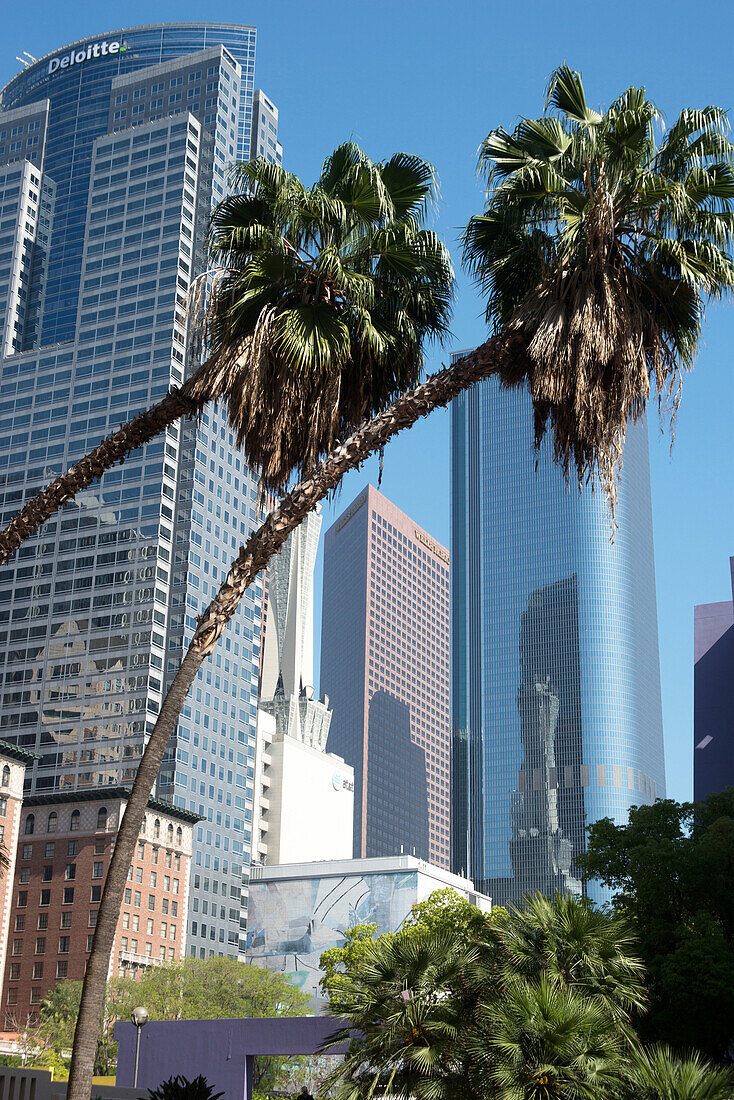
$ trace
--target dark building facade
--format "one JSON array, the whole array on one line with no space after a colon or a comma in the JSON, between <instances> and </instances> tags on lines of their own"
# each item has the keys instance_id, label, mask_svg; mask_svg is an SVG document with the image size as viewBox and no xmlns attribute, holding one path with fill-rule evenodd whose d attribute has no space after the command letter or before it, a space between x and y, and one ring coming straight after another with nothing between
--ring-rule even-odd
<instances>
[{"instance_id":1,"label":"dark building facade","mask_svg":"<svg viewBox=\"0 0 734 1100\"><path fill-rule=\"evenodd\" d=\"M730 560L732 600L695 606L694 614L694 799L699 801L709 794L734 785L734 556Z\"/></svg>"},{"instance_id":2,"label":"dark building facade","mask_svg":"<svg viewBox=\"0 0 734 1100\"><path fill-rule=\"evenodd\" d=\"M499 904L518 899L528 890L586 892L573 863L583 846L586 826L605 815L624 822L630 806L665 795L648 447L645 425L629 429L620 484L615 540L602 493L567 485L546 441L537 454L533 450L532 406L528 394L504 390L492 379L461 395L452 405L452 643L452 870L470 877ZM588 893L604 897L593 883Z\"/></svg>"}]
</instances>

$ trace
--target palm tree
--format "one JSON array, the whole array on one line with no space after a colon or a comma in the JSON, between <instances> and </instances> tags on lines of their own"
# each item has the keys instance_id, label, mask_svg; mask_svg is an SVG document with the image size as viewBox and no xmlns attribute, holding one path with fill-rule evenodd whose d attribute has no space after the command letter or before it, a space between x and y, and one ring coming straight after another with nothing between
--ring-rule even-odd
<instances>
[{"instance_id":1,"label":"palm tree","mask_svg":"<svg viewBox=\"0 0 734 1100\"><path fill-rule=\"evenodd\" d=\"M466 1080L461 1036L467 1022L460 993L479 963L476 951L466 947L450 928L418 935L399 933L369 944L341 992L341 1013L349 1023L334 1033L324 1045L325 1052L346 1042L350 1044L345 1058L328 1077L325 1085L338 1100L365 1100L369 1097L394 1097L409 1100L439 1100L459 1097L465 1092Z\"/></svg>"},{"instance_id":2,"label":"palm tree","mask_svg":"<svg viewBox=\"0 0 734 1100\"><path fill-rule=\"evenodd\" d=\"M527 343L527 369L500 374L506 385L527 385L533 397L537 443L549 427L553 432L555 457L567 473L573 465L580 479L597 474L613 506L616 472L621 462L626 425L643 415L653 383L660 399L671 397L673 414L679 397L682 371L692 365L700 335L704 304L734 287L734 265L729 251L734 225L734 175L726 114L715 107L683 111L658 144L656 135L661 116L642 88L629 87L603 114L588 106L580 75L563 66L551 76L544 117L521 120L511 135L502 128L492 130L481 147L480 164L487 176L489 195L484 214L471 218L464 237L464 257L486 294L488 323L497 330L521 332Z\"/></svg>"},{"instance_id":3,"label":"palm tree","mask_svg":"<svg viewBox=\"0 0 734 1100\"><path fill-rule=\"evenodd\" d=\"M734 1072L730 1067L724 1068L712 1066L696 1052L681 1056L666 1046L660 1045L637 1051L632 1057L626 1074L627 1086L624 1094L631 1100L730 1100L734 1093Z\"/></svg>"},{"instance_id":4,"label":"palm tree","mask_svg":"<svg viewBox=\"0 0 734 1100\"><path fill-rule=\"evenodd\" d=\"M554 429L557 457L567 471L573 462L580 477L598 472L612 501L627 418L642 415L653 382L664 393L693 359L706 300L732 290L734 265L728 252L734 215L734 146L727 140L725 116L715 108L683 112L658 146L655 141L657 112L642 90L630 89L604 115L587 108L580 77L563 67L551 79L547 112L540 120L523 120L513 135L494 130L484 143L481 164L488 170L490 192L485 214L471 220L465 236L465 257L488 295L487 317L497 334L476 352L403 395L340 444L290 492L240 552L215 600L207 608L167 695L138 770L109 873L85 981L68 1100L88 1100L95 1031L122 892L137 833L167 743L196 672L215 644L247 587L311 508L338 485L341 477L396 434L492 372L508 385L527 384L534 398L538 438L548 423ZM203 334L231 362L224 323L238 324L271 269L258 260L238 284L232 271L221 276ZM316 330L303 323L275 325L269 297L254 331L244 338L293 354L295 364L308 362ZM264 259L259 242L274 238L287 221L260 212L241 227L245 258ZM324 305L321 278L326 261L313 254L313 228L289 244L312 266L302 274L314 305ZM0 561L59 504L28 504L14 533L0 532ZM342 361L355 310L343 326L320 327L327 388L333 356ZM341 429L342 404L331 389L332 428L321 410L312 420L315 454ZM236 383L254 415L265 382ZM415 308L428 336L440 331L435 311ZM257 362L260 377L281 386L282 374L271 364ZM331 281L326 299L337 315L344 300ZM276 484L284 471L275 447L268 475ZM407 279L395 301L413 309ZM276 282L284 270L285 233L279 261L272 268ZM418 264L417 283L426 294L425 268ZM222 221L224 253L231 227L226 215ZM364 275L361 253L350 274ZM446 283L440 285L443 311L448 308ZM358 297L359 309L369 310L369 297ZM67 500L77 481L59 490ZM267 433L255 427L254 439L267 440ZM247 245L252 225L263 227ZM292 308L292 296L284 297L284 310Z\"/></svg>"},{"instance_id":5,"label":"palm tree","mask_svg":"<svg viewBox=\"0 0 734 1100\"><path fill-rule=\"evenodd\" d=\"M505 959L504 969L508 980L518 975L527 980L547 979L551 984L571 986L581 994L599 997L616 1026L631 1038L632 1015L645 1010L644 964L638 956L636 940L631 928L622 918L601 912L585 899L557 894L553 900L537 892L524 900L524 906L511 908L509 921L491 926L492 935L499 943Z\"/></svg>"},{"instance_id":6,"label":"palm tree","mask_svg":"<svg viewBox=\"0 0 734 1100\"><path fill-rule=\"evenodd\" d=\"M424 343L447 334L453 294L453 272L446 246L422 224L437 192L433 168L419 157L401 153L375 165L354 143L339 146L325 163L319 181L308 188L296 176L261 159L238 166L232 179L237 191L217 208L211 222L210 251L213 268L197 279L200 299L209 286L207 310L197 311L193 357L207 356L185 383L158 404L119 429L31 500L0 534L0 564L63 503L182 416L198 414L209 401L221 400L251 468L260 470L262 490L282 490L295 470L304 475L336 442L421 380Z\"/></svg>"},{"instance_id":7,"label":"palm tree","mask_svg":"<svg viewBox=\"0 0 734 1100\"><path fill-rule=\"evenodd\" d=\"M595 1100L600 1097L611 1097L619 1084L622 1070L621 1037L601 1001L574 988L556 983L544 976L530 983L516 977L480 1006L476 1027L466 1038L470 1078L476 1097L493 1097L497 1100Z\"/></svg>"}]
</instances>

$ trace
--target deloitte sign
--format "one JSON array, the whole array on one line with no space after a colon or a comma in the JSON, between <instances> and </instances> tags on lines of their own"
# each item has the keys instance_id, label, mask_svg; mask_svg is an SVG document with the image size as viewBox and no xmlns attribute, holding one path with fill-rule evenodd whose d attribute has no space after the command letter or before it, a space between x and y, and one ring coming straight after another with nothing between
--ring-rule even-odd
<instances>
[{"instance_id":1,"label":"deloitte sign","mask_svg":"<svg viewBox=\"0 0 734 1100\"><path fill-rule=\"evenodd\" d=\"M62 57L57 56L50 60L48 66L48 73L52 74L60 69L66 69L72 66L77 65L94 58L104 57L117 54L126 50L120 41L114 40L110 42L104 40L77 50L73 50Z\"/></svg>"}]
</instances>

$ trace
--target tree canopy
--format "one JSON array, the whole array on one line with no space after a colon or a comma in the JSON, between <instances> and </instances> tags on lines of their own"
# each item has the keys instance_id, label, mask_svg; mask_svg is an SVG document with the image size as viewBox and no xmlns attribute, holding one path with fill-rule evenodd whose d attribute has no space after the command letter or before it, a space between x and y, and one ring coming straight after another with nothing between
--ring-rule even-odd
<instances>
[{"instance_id":1,"label":"tree canopy","mask_svg":"<svg viewBox=\"0 0 734 1100\"><path fill-rule=\"evenodd\" d=\"M734 1043L734 799L734 787L694 804L659 799L654 805L633 807L627 825L618 825L606 817L590 827L586 853L577 860L584 874L613 888L615 910L631 923L647 970L649 1010L639 1021L640 1033L679 1048L693 1046L721 1060Z\"/></svg>"}]
</instances>

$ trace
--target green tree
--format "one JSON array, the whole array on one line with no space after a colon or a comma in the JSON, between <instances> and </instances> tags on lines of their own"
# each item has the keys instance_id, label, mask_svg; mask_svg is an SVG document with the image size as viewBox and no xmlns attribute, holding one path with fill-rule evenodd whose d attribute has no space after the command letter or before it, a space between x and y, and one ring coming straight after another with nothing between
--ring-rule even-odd
<instances>
[{"instance_id":1,"label":"green tree","mask_svg":"<svg viewBox=\"0 0 734 1100\"><path fill-rule=\"evenodd\" d=\"M369 1097L484 1098L543 1100L552 1097L610 1097L622 1087L626 1061L634 1040L628 1014L641 997L642 970L627 928L621 920L594 911L583 899L534 897L525 908L499 912L495 921L467 912L457 921L458 901L440 892L414 910L414 921L390 937L359 936L357 949L341 957L342 975L333 1009L350 1022L333 1040L350 1039L349 1053L343 1065L332 1072L329 1082L338 1100L365 1100Z\"/></svg>"},{"instance_id":2,"label":"green tree","mask_svg":"<svg viewBox=\"0 0 734 1100\"><path fill-rule=\"evenodd\" d=\"M149 968L137 979L125 977L113 981L110 999L117 1017L126 1019L136 1005L145 1005L153 1020L240 1018L304 1015L310 1012L310 998L280 972L249 965L227 957L219 956L206 959L185 958L179 961Z\"/></svg>"},{"instance_id":3,"label":"green tree","mask_svg":"<svg viewBox=\"0 0 734 1100\"><path fill-rule=\"evenodd\" d=\"M638 1050L633 1054L626 1072L627 1084L623 1094L630 1100L730 1100L734 1092L734 1071L730 1068L715 1068L697 1054L690 1054L682 1057L666 1046L654 1046L644 1050Z\"/></svg>"},{"instance_id":4,"label":"green tree","mask_svg":"<svg viewBox=\"0 0 734 1100\"><path fill-rule=\"evenodd\" d=\"M613 888L615 910L631 922L648 975L649 1010L638 1022L640 1033L647 1039L664 1041L677 1048L695 1047L714 1059L723 1059L734 1040L734 904L731 887L734 877L734 789L730 788L698 805L659 799L654 805L632 808L626 826L604 819L590 827L586 853L579 861L584 874Z\"/></svg>"}]
</instances>

